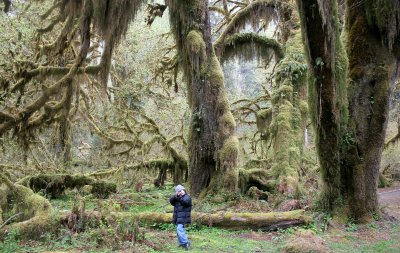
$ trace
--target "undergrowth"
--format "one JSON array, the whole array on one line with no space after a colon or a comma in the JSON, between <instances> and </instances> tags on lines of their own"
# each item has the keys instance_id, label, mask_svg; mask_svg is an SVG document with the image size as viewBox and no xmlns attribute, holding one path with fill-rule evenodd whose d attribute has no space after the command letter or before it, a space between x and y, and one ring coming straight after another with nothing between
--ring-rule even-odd
<instances>
[{"instance_id":1,"label":"undergrowth","mask_svg":"<svg viewBox=\"0 0 400 253\"><path fill-rule=\"evenodd\" d=\"M235 231L193 224L186 229L192 244L191 252L346 252L350 249L354 252L400 252L400 234L400 225L396 223L389 223L378 219L367 225L359 225L350 220L342 227L330 227L332 216L322 213L316 215L313 222L306 226L299 228L280 229L276 231L269 232L245 230ZM56 233L47 233L37 241L20 241L15 232L10 232L6 238L0 242L0 253L59 251L76 252L179 252L183 250L178 248L174 224L155 224L145 227L140 227L137 221L116 220L115 222L109 223L101 221L95 227L87 225L82 232L73 232L65 227ZM171 212L172 208L168 201L173 191L173 186L169 185L164 189L149 188L142 192L137 193L132 190L123 190L106 200L101 200L88 196L84 197L86 204L86 211L90 212L98 210L138 212ZM212 212L216 210L245 210L242 208L253 208L265 203L251 204L252 200L244 198L238 201L218 202L194 202L194 211ZM70 210L77 196L72 192L60 198L51 200L57 211Z\"/></svg>"}]
</instances>

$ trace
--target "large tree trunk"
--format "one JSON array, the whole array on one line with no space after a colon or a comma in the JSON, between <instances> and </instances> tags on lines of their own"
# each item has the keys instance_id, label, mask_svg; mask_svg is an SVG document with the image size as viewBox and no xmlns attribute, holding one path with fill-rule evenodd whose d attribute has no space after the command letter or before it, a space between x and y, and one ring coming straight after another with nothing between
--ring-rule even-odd
<instances>
[{"instance_id":1,"label":"large tree trunk","mask_svg":"<svg viewBox=\"0 0 400 253\"><path fill-rule=\"evenodd\" d=\"M316 134L316 145L321 167L322 177L324 185L321 201L324 208L331 211L335 206L337 201L341 198L340 145L340 121L342 114L340 97L345 90L345 85L344 78L346 75L346 56L340 41L337 17L337 8L336 1L327 1L327 3L322 3L316 0L297 0L303 32L303 38L305 42L306 55L308 60L310 77L309 82L309 101L310 111Z\"/></svg>"},{"instance_id":2,"label":"large tree trunk","mask_svg":"<svg viewBox=\"0 0 400 253\"><path fill-rule=\"evenodd\" d=\"M285 45L286 50L285 56L278 65L276 73L276 86L273 91L272 98L272 122L271 126L272 130L272 137L273 159L272 172L276 179L277 190L281 193L289 195L299 195L299 189L300 175L299 171L301 164L301 155L303 147L303 135L307 120L306 85L306 62L303 56L304 54L301 45L301 36L299 27L291 32Z\"/></svg>"},{"instance_id":3,"label":"large tree trunk","mask_svg":"<svg viewBox=\"0 0 400 253\"><path fill-rule=\"evenodd\" d=\"M367 3L352 0L348 0L348 16L347 20L348 34L349 76L350 77L349 98L350 127L354 141L349 149L346 159L346 166L347 181L346 188L350 203L350 207L353 215L361 220L368 220L373 212L378 211L377 188L381 156L383 150L389 110L389 103L398 68L396 59L384 41L385 40L368 19L367 14Z\"/></svg>"},{"instance_id":4,"label":"large tree trunk","mask_svg":"<svg viewBox=\"0 0 400 253\"><path fill-rule=\"evenodd\" d=\"M188 87L188 100L191 112L191 123L189 132L189 181L191 192L195 195L206 189L221 189L233 192L237 190L238 177L236 167L238 148L238 139L234 136L235 122L230 110L224 89L224 79L222 70L211 44L210 25L208 11L208 1L200 0L168 0L171 24L177 43L178 52L182 60L181 62Z\"/></svg>"},{"instance_id":5,"label":"large tree trunk","mask_svg":"<svg viewBox=\"0 0 400 253\"><path fill-rule=\"evenodd\" d=\"M297 0L301 16L305 45L308 55L311 78L310 86L312 113L317 135L317 144L325 190L322 200L326 209L331 211L344 199L350 208L350 215L361 221L366 221L371 218L373 212L378 211L376 189L388 115L389 102L392 86L397 76L398 67L391 47L390 36L394 36L391 29L399 32L395 22L394 28L390 26L391 13L380 12L373 1L364 1L348 0L347 27L350 84L349 89L349 118L344 105L347 105L345 83L347 76L346 56L340 41L338 24L337 4L335 0L324 2L316 0ZM400 13L400 6L391 1L382 1L388 6L394 5L384 10L394 9L394 13ZM384 34L388 34L388 39L383 37Z\"/></svg>"}]
</instances>

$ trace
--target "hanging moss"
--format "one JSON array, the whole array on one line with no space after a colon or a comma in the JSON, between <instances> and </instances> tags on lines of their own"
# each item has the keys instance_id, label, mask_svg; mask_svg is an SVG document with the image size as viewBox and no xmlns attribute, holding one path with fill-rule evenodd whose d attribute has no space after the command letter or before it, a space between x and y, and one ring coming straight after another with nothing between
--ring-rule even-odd
<instances>
[{"instance_id":1,"label":"hanging moss","mask_svg":"<svg viewBox=\"0 0 400 253\"><path fill-rule=\"evenodd\" d=\"M264 24L268 25L272 21L278 19L276 10L280 4L273 0L258 0L250 3L239 11L235 13L230 21L215 43L215 49L219 52L227 36L232 34L237 33L244 29L248 24L252 26L254 30L259 30L260 20L264 20Z\"/></svg>"},{"instance_id":2,"label":"hanging moss","mask_svg":"<svg viewBox=\"0 0 400 253\"><path fill-rule=\"evenodd\" d=\"M191 53L199 55L201 54L205 59L205 43L202 34L198 31L193 30L189 32L186 38L186 44L189 51Z\"/></svg>"},{"instance_id":3,"label":"hanging moss","mask_svg":"<svg viewBox=\"0 0 400 253\"><path fill-rule=\"evenodd\" d=\"M381 33L390 50L392 49L393 44L397 42L400 34L400 2L391 0L366 0L365 3L365 10L369 25L373 28L377 27Z\"/></svg>"},{"instance_id":4,"label":"hanging moss","mask_svg":"<svg viewBox=\"0 0 400 253\"><path fill-rule=\"evenodd\" d=\"M278 63L282 59L284 55L282 47L275 39L270 38L254 33L238 33L226 38L224 43L224 47L220 49L222 62L223 62L234 57L239 57L240 60L250 61L251 60L256 59L260 62L262 60L269 61L273 53L275 55L275 59Z\"/></svg>"},{"instance_id":5,"label":"hanging moss","mask_svg":"<svg viewBox=\"0 0 400 253\"><path fill-rule=\"evenodd\" d=\"M301 165L301 156L303 147L304 129L306 125L308 113L308 107L305 100L307 96L306 91L306 76L307 66L302 48L301 35L299 30L295 30L289 38L285 46L285 56L277 67L276 74L276 86L273 90L271 99L272 107L271 111L272 115L272 119L270 124L273 154L273 162L271 170L272 174L276 179L275 189L273 190L292 196L298 196L300 188L300 184L299 169Z\"/></svg>"},{"instance_id":6,"label":"hanging moss","mask_svg":"<svg viewBox=\"0 0 400 253\"><path fill-rule=\"evenodd\" d=\"M219 132L219 137L222 138L226 138L232 134L236 127L236 124L233 116L232 113L228 112L229 113L226 113L219 118L218 124L220 129Z\"/></svg>"}]
</instances>

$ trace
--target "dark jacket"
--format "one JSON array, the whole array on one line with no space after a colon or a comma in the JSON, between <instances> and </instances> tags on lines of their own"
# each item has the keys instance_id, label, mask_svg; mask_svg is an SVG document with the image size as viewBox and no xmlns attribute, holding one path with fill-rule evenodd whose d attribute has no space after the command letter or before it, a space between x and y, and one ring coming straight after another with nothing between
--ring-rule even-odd
<instances>
[{"instance_id":1,"label":"dark jacket","mask_svg":"<svg viewBox=\"0 0 400 253\"><path fill-rule=\"evenodd\" d=\"M191 215L192 201L190 196L187 193L181 197L178 197L175 195L170 198L170 204L174 206L173 219L173 223L176 224L190 224L191 222Z\"/></svg>"}]
</instances>

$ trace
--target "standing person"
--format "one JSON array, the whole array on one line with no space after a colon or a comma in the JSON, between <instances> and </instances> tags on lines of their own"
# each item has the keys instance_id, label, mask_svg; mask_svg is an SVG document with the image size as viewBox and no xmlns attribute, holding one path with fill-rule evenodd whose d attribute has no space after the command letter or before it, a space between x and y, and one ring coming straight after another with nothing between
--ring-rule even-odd
<instances>
[{"instance_id":1,"label":"standing person","mask_svg":"<svg viewBox=\"0 0 400 253\"><path fill-rule=\"evenodd\" d=\"M177 225L176 230L178 239L179 247L183 247L187 250L189 250L191 244L187 237L186 232L184 226L186 224L191 224L191 214L192 202L191 198L182 185L177 185L175 188L175 193L170 199L170 203L174 206L173 219L173 223Z\"/></svg>"}]
</instances>

